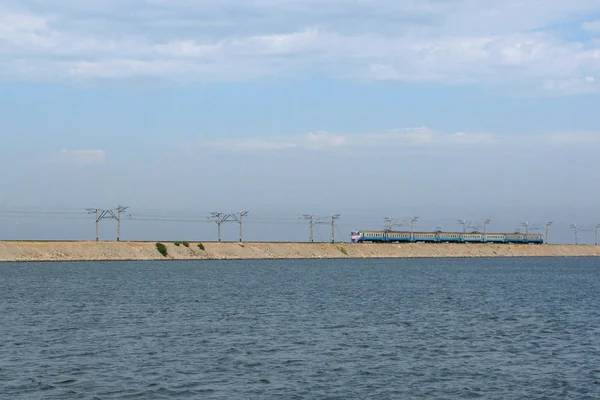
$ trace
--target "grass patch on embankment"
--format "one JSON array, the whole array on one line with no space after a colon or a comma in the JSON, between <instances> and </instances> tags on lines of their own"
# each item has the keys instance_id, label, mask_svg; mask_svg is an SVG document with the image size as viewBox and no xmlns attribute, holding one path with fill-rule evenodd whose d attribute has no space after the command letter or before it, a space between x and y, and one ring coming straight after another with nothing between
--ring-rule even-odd
<instances>
[{"instance_id":1,"label":"grass patch on embankment","mask_svg":"<svg viewBox=\"0 0 600 400\"><path fill-rule=\"evenodd\" d=\"M155 245L158 252L165 257L169 256L168 255L168 251L166 245L162 244L164 243L157 242Z\"/></svg>"}]
</instances>

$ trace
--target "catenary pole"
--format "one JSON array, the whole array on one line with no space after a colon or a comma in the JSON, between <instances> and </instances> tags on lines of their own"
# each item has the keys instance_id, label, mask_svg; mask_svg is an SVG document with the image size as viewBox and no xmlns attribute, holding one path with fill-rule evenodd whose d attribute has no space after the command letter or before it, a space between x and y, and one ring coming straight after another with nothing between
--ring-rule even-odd
<instances>
[{"instance_id":1,"label":"catenary pole","mask_svg":"<svg viewBox=\"0 0 600 400\"><path fill-rule=\"evenodd\" d=\"M121 219L121 212L123 212L128 209L128 207L124 207L119 205L117 208L117 241L120 241L120 237Z\"/></svg>"},{"instance_id":2,"label":"catenary pole","mask_svg":"<svg viewBox=\"0 0 600 400\"><path fill-rule=\"evenodd\" d=\"M239 237L239 241L242 242L243 223L243 217L247 215L250 212L248 211L243 211L239 212L239 230L240 228Z\"/></svg>"},{"instance_id":3,"label":"catenary pole","mask_svg":"<svg viewBox=\"0 0 600 400\"><path fill-rule=\"evenodd\" d=\"M92 214L95 215L95 229L96 241L99 241L99 222L104 214L104 210L100 210L97 208L87 208L88 214ZM100 211L100 216L99 214Z\"/></svg>"},{"instance_id":4,"label":"catenary pole","mask_svg":"<svg viewBox=\"0 0 600 400\"><path fill-rule=\"evenodd\" d=\"M550 227L553 223L553 221L546 221L545 226L545 243L548 244L548 239L549 225Z\"/></svg>"},{"instance_id":5,"label":"catenary pole","mask_svg":"<svg viewBox=\"0 0 600 400\"><path fill-rule=\"evenodd\" d=\"M304 219L310 220L309 221L309 230L310 228L309 242L312 243L314 242L314 218L312 214L305 214L303 215Z\"/></svg>"},{"instance_id":6,"label":"catenary pole","mask_svg":"<svg viewBox=\"0 0 600 400\"><path fill-rule=\"evenodd\" d=\"M392 217L384 217L385 225L385 229L391 232L394 221Z\"/></svg>"},{"instance_id":7,"label":"catenary pole","mask_svg":"<svg viewBox=\"0 0 600 400\"><path fill-rule=\"evenodd\" d=\"M421 217L415 216L411 218L411 241L414 241L414 223Z\"/></svg>"},{"instance_id":8,"label":"catenary pole","mask_svg":"<svg viewBox=\"0 0 600 400\"><path fill-rule=\"evenodd\" d=\"M331 243L335 243L335 220L339 219L340 218L340 214L333 214L331 218L331 224L332 230L331 239Z\"/></svg>"},{"instance_id":9,"label":"catenary pole","mask_svg":"<svg viewBox=\"0 0 600 400\"><path fill-rule=\"evenodd\" d=\"M487 226L491 221L490 219L486 219L484 222L483 234L485 235L487 232Z\"/></svg>"},{"instance_id":10,"label":"catenary pole","mask_svg":"<svg viewBox=\"0 0 600 400\"><path fill-rule=\"evenodd\" d=\"M213 218L215 218L218 228L218 242L221 242L221 221L223 214L220 212L212 212L211 214Z\"/></svg>"},{"instance_id":11,"label":"catenary pole","mask_svg":"<svg viewBox=\"0 0 600 400\"><path fill-rule=\"evenodd\" d=\"M522 222L521 225L525 227L526 231L526 235L530 234L529 233L529 222Z\"/></svg>"},{"instance_id":12,"label":"catenary pole","mask_svg":"<svg viewBox=\"0 0 600 400\"><path fill-rule=\"evenodd\" d=\"M573 228L575 236L575 243L577 246L578 242L578 234L579 228L577 224L573 224L572 223L571 228Z\"/></svg>"},{"instance_id":13,"label":"catenary pole","mask_svg":"<svg viewBox=\"0 0 600 400\"><path fill-rule=\"evenodd\" d=\"M95 208L95 227L96 241L99 241L99 225L98 214L98 210L99 209Z\"/></svg>"}]
</instances>

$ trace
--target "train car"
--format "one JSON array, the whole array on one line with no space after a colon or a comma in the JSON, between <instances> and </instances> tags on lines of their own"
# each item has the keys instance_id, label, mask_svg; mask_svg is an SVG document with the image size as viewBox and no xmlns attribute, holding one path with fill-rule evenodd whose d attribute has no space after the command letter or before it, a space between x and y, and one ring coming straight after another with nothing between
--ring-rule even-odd
<instances>
[{"instance_id":1,"label":"train car","mask_svg":"<svg viewBox=\"0 0 600 400\"><path fill-rule=\"evenodd\" d=\"M412 242L437 242L437 235L436 233L426 232L414 232L412 235Z\"/></svg>"},{"instance_id":2,"label":"train car","mask_svg":"<svg viewBox=\"0 0 600 400\"><path fill-rule=\"evenodd\" d=\"M483 243L484 241L484 235L480 233L465 233L461 234L461 239L463 243Z\"/></svg>"},{"instance_id":3,"label":"train car","mask_svg":"<svg viewBox=\"0 0 600 400\"><path fill-rule=\"evenodd\" d=\"M461 233L455 232L438 232L436 233L437 237L437 242L448 243L459 243L462 241L461 238Z\"/></svg>"},{"instance_id":4,"label":"train car","mask_svg":"<svg viewBox=\"0 0 600 400\"><path fill-rule=\"evenodd\" d=\"M526 243L526 238L524 234L516 233L512 233L510 234L505 234L505 243L511 243L515 244Z\"/></svg>"},{"instance_id":5,"label":"train car","mask_svg":"<svg viewBox=\"0 0 600 400\"><path fill-rule=\"evenodd\" d=\"M411 240L411 234L410 232L406 232L388 231L387 234L386 238L388 242L410 242Z\"/></svg>"},{"instance_id":6,"label":"train car","mask_svg":"<svg viewBox=\"0 0 600 400\"><path fill-rule=\"evenodd\" d=\"M358 232L359 238L358 242L371 242L378 243L385 242L387 241L386 236L386 232L382 231L360 231L362 232Z\"/></svg>"},{"instance_id":7,"label":"train car","mask_svg":"<svg viewBox=\"0 0 600 400\"><path fill-rule=\"evenodd\" d=\"M484 237L484 242L487 243L504 243L505 241L505 234L485 234Z\"/></svg>"},{"instance_id":8,"label":"train car","mask_svg":"<svg viewBox=\"0 0 600 400\"><path fill-rule=\"evenodd\" d=\"M526 234L525 237L526 243L535 244L543 244L543 236L540 234Z\"/></svg>"}]
</instances>

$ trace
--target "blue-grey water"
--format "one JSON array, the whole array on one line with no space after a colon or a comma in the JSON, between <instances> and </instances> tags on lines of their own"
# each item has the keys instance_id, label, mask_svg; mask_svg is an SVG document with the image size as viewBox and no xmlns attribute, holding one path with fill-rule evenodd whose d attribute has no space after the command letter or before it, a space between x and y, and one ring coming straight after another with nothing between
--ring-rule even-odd
<instances>
[{"instance_id":1,"label":"blue-grey water","mask_svg":"<svg viewBox=\"0 0 600 400\"><path fill-rule=\"evenodd\" d=\"M0 264L0 399L446 399L482 398L489 399L600 399L600 262L594 258L534 259L487 259L355 260L52 263Z\"/></svg>"}]
</instances>

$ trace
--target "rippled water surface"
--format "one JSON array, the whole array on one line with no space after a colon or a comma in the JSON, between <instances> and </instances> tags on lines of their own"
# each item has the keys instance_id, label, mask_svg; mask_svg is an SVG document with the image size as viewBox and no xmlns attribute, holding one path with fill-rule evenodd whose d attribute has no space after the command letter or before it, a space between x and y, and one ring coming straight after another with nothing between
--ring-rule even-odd
<instances>
[{"instance_id":1,"label":"rippled water surface","mask_svg":"<svg viewBox=\"0 0 600 400\"><path fill-rule=\"evenodd\" d=\"M600 398L600 263L595 258L559 259L244 261L0 264L0 399L197 399L367 399L445 399Z\"/></svg>"}]
</instances>

